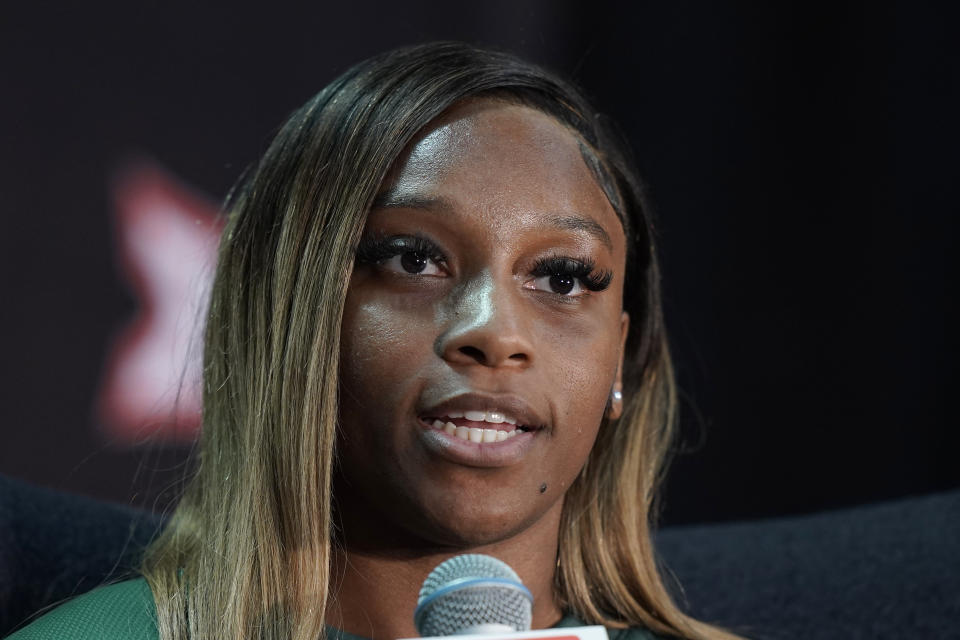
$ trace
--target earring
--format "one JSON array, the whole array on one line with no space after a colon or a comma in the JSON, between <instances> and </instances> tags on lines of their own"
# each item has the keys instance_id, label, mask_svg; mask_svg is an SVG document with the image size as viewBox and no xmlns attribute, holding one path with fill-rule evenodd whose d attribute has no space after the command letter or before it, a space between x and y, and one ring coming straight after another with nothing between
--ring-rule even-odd
<instances>
[{"instance_id":1,"label":"earring","mask_svg":"<svg viewBox=\"0 0 960 640\"><path fill-rule=\"evenodd\" d=\"M620 406L622 402L622 393L618 390L612 390L606 404L605 415L609 418L615 419L619 417L620 413Z\"/></svg>"}]
</instances>

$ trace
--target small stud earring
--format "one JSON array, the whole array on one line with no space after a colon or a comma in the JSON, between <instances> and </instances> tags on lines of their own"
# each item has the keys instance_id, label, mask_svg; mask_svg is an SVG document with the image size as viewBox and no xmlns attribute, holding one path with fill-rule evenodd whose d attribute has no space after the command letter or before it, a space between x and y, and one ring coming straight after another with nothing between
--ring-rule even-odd
<instances>
[{"instance_id":1,"label":"small stud earring","mask_svg":"<svg viewBox=\"0 0 960 640\"><path fill-rule=\"evenodd\" d=\"M612 399L614 402L618 402L622 401L622 395L621 391L615 389L612 393Z\"/></svg>"}]
</instances>

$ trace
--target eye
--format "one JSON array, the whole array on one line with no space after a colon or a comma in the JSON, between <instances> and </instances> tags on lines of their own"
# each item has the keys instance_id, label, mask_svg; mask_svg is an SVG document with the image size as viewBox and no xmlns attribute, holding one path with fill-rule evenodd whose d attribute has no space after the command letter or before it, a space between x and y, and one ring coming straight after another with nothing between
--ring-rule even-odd
<instances>
[{"instance_id":1,"label":"eye","mask_svg":"<svg viewBox=\"0 0 960 640\"><path fill-rule=\"evenodd\" d=\"M379 263L387 270L402 273L431 276L441 276L445 275L439 265L430 257L418 251L405 251Z\"/></svg>"},{"instance_id":2,"label":"eye","mask_svg":"<svg viewBox=\"0 0 960 640\"><path fill-rule=\"evenodd\" d=\"M594 261L588 258L577 259L560 256L553 256L538 260L532 271L533 279L524 284L525 288L548 292L568 298L580 297L591 292L602 291L608 287L612 279L612 273L608 271L596 271Z\"/></svg>"},{"instance_id":3,"label":"eye","mask_svg":"<svg viewBox=\"0 0 960 640\"><path fill-rule=\"evenodd\" d=\"M422 236L385 236L378 234L373 234L362 239L356 253L358 263L373 264L386 271L400 274L442 277L446 275L446 259L438 247L430 240Z\"/></svg>"},{"instance_id":4,"label":"eye","mask_svg":"<svg viewBox=\"0 0 960 640\"><path fill-rule=\"evenodd\" d=\"M585 292L584 288L576 278L572 276L564 274L556 274L552 275L539 277L532 281L534 286L528 287L532 289L548 291L566 296L575 297L581 295Z\"/></svg>"}]
</instances>

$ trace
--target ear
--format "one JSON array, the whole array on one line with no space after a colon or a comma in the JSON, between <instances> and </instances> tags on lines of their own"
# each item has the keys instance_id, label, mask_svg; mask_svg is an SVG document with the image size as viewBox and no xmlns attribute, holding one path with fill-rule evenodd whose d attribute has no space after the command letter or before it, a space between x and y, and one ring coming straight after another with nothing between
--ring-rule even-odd
<instances>
[{"instance_id":1,"label":"ear","mask_svg":"<svg viewBox=\"0 0 960 640\"><path fill-rule=\"evenodd\" d=\"M611 397L608 405L607 418L611 420L616 420L621 416L623 408L623 400L613 398L613 392L622 392L622 374L626 341L629 329L629 314L625 311L621 312L620 331L620 344L618 362L613 387L611 390Z\"/></svg>"}]
</instances>

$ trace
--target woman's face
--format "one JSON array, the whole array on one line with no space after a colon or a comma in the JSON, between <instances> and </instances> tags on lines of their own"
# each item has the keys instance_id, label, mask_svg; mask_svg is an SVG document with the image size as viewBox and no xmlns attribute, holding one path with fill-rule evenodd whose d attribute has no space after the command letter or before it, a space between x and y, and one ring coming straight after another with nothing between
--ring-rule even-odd
<instances>
[{"instance_id":1,"label":"woman's face","mask_svg":"<svg viewBox=\"0 0 960 640\"><path fill-rule=\"evenodd\" d=\"M489 100L469 100L455 106L421 132L390 171L369 214L343 317L337 487L337 509L352 543L361 544L402 534L429 545L468 547L503 541L560 512L564 493L576 477L591 449L613 388L617 388L628 319L622 308L626 240L617 216L582 159L577 139L553 118L530 108Z\"/></svg>"}]
</instances>

